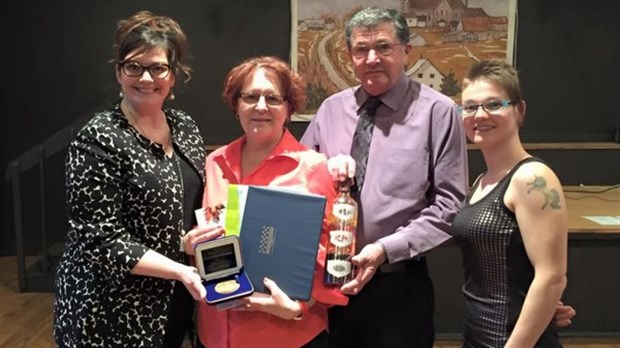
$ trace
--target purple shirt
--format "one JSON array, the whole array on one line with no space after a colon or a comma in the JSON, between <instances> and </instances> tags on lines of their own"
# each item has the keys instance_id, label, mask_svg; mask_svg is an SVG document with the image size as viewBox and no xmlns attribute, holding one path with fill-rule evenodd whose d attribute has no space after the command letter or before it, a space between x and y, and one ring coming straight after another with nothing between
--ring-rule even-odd
<instances>
[{"instance_id":1,"label":"purple shirt","mask_svg":"<svg viewBox=\"0 0 620 348\"><path fill-rule=\"evenodd\" d=\"M368 244L379 241L384 246L390 263L412 258L421 255L450 238L448 232L450 224L461 205L467 191L467 159L465 138L460 118L452 100L428 87L409 79L404 75L390 91L380 96L383 103L377 110L364 184L359 203L360 210L356 246L358 251ZM350 154L353 135L362 106L369 95L359 86L334 94L324 101L301 139L301 143L325 154L329 158L339 154Z\"/></svg>"}]
</instances>

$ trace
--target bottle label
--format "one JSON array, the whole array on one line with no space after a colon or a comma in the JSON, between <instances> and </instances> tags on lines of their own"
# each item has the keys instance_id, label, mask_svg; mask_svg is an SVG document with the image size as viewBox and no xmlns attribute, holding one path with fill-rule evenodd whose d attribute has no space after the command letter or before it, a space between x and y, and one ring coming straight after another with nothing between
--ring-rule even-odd
<instances>
[{"instance_id":1,"label":"bottle label","mask_svg":"<svg viewBox=\"0 0 620 348\"><path fill-rule=\"evenodd\" d=\"M329 234L330 234L330 243L335 246L338 247L346 247L352 244L353 240L353 233L349 231L341 230L331 230Z\"/></svg>"},{"instance_id":2,"label":"bottle label","mask_svg":"<svg viewBox=\"0 0 620 348\"><path fill-rule=\"evenodd\" d=\"M346 276L351 273L351 265L350 261L342 260L327 260L327 264L326 268L327 272L337 278L341 278Z\"/></svg>"},{"instance_id":3,"label":"bottle label","mask_svg":"<svg viewBox=\"0 0 620 348\"><path fill-rule=\"evenodd\" d=\"M338 219L344 221L348 221L352 219L353 219L355 212L355 207L349 204L339 203L337 203L333 205L332 210L332 215L336 217Z\"/></svg>"}]
</instances>

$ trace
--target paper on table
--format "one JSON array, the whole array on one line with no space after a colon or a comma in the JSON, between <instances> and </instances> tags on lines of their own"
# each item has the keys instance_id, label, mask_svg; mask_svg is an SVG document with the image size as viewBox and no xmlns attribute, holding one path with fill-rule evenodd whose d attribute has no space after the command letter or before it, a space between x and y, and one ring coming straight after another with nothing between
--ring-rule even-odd
<instances>
[{"instance_id":1,"label":"paper on table","mask_svg":"<svg viewBox=\"0 0 620 348\"><path fill-rule=\"evenodd\" d=\"M589 220L602 225L620 225L620 216L584 216L582 217Z\"/></svg>"}]
</instances>

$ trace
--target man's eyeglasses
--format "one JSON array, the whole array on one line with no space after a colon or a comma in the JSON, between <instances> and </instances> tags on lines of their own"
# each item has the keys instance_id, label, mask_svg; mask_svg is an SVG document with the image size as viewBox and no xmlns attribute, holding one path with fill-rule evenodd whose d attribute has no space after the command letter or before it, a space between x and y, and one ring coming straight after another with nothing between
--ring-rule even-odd
<instances>
[{"instance_id":1,"label":"man's eyeglasses","mask_svg":"<svg viewBox=\"0 0 620 348\"><path fill-rule=\"evenodd\" d=\"M265 98L265 103L270 106L280 106L286 101L286 97L284 96L273 94L267 95L251 93L239 93L239 98L245 103L249 105L254 105L258 103L261 97Z\"/></svg>"},{"instance_id":2,"label":"man's eyeglasses","mask_svg":"<svg viewBox=\"0 0 620 348\"><path fill-rule=\"evenodd\" d=\"M485 112L490 113L494 113L499 111L511 105L516 105L519 101L511 100L502 100L498 101L496 100L494 101L490 101L485 103L477 104L468 104L462 105L458 107L458 112L463 116L471 116L475 114L481 106Z\"/></svg>"},{"instance_id":3,"label":"man's eyeglasses","mask_svg":"<svg viewBox=\"0 0 620 348\"><path fill-rule=\"evenodd\" d=\"M121 63L119 65L125 74L130 77L141 77L146 69L148 71L152 78L156 78L161 79L168 77L170 73L171 69L170 65L161 63L157 63L153 65L146 67L134 61L127 62Z\"/></svg>"},{"instance_id":4,"label":"man's eyeglasses","mask_svg":"<svg viewBox=\"0 0 620 348\"><path fill-rule=\"evenodd\" d=\"M364 58L368 56L370 50L374 50L376 54L383 56L387 56L393 53L395 48L396 47L401 45L401 43L389 43L385 42L383 43L379 43L373 47L361 46L356 46L351 48L352 55L356 58Z\"/></svg>"}]
</instances>

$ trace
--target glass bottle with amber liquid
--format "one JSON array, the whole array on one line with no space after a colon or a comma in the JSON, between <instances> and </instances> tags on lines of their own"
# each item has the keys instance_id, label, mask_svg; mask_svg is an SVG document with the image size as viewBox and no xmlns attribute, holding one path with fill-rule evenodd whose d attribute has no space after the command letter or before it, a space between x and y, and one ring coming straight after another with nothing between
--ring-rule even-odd
<instances>
[{"instance_id":1,"label":"glass bottle with amber liquid","mask_svg":"<svg viewBox=\"0 0 620 348\"><path fill-rule=\"evenodd\" d=\"M338 287L354 278L354 271L350 259L355 253L355 244L357 220L358 208L357 203L350 197L350 191L351 179L339 182L339 195L333 203L332 209L328 219L329 240L326 251L327 254L325 268L324 284L331 286Z\"/></svg>"}]
</instances>

